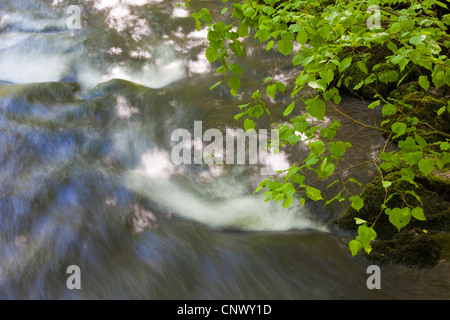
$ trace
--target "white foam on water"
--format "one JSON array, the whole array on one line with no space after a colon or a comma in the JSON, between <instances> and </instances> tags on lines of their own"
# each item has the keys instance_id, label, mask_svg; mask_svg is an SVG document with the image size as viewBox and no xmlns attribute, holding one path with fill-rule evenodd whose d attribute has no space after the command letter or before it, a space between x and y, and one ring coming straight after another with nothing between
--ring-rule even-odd
<instances>
[{"instance_id":1,"label":"white foam on water","mask_svg":"<svg viewBox=\"0 0 450 320\"><path fill-rule=\"evenodd\" d=\"M92 88L101 83L114 79L120 79L130 81L151 88L161 88L166 86L181 79L185 76L185 66L182 60L175 60L165 64L156 66L151 64L147 64L139 71L135 71L126 66L111 66L106 73L103 73L90 66L89 64L81 65L80 66L77 78L82 88L87 89Z\"/></svg>"},{"instance_id":2,"label":"white foam on water","mask_svg":"<svg viewBox=\"0 0 450 320\"><path fill-rule=\"evenodd\" d=\"M325 231L325 227L307 217L308 212L306 208L302 206L295 207L283 210L281 202L265 202L262 196L251 194L248 190L248 181L243 180L239 172L222 171L223 175L231 175L202 180L201 176L204 172L198 175L197 179L186 184L177 182L177 177L180 173L180 167L173 164L168 153L160 150L151 150L142 156L141 166L127 173L125 180L128 187L162 206L173 214L183 218L201 223L217 229L234 229L246 231L280 231L304 229L313 229ZM212 175L216 176L219 171L213 170Z\"/></svg>"},{"instance_id":3,"label":"white foam on water","mask_svg":"<svg viewBox=\"0 0 450 320\"><path fill-rule=\"evenodd\" d=\"M0 79L6 81L17 83L26 83L39 82L60 81L67 71L70 65L79 55L76 48L78 41L60 34L12 33L0 36L1 45L0 56ZM65 53L70 50L72 53Z\"/></svg>"}]
</instances>

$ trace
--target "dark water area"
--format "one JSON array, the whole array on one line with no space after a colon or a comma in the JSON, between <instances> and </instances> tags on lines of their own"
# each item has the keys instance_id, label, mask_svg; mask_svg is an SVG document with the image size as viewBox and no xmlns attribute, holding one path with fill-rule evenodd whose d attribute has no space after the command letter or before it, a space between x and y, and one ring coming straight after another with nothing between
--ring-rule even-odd
<instances>
[{"instance_id":1,"label":"dark water area","mask_svg":"<svg viewBox=\"0 0 450 320\"><path fill-rule=\"evenodd\" d=\"M361 256L352 257L347 245L354 235L330 227L326 222L344 213L348 202L326 207L310 202L284 210L280 203L268 202L252 193L263 177L257 165L207 164L175 165L171 159L171 133L180 127L194 133L194 121L202 121L203 129L216 128L221 131L242 127L233 117L252 92L261 86L260 80L271 75L288 82L296 75L286 66L279 72L286 58L258 46L258 41L247 41L247 56L238 60L244 70L243 91L234 99L225 88L208 89L220 79L203 55L207 44L205 29L198 33L189 12L172 1L149 0L98 0L69 3L60 0L28 1L3 1L0 6L0 299L448 299L450 291L449 264L444 260L433 268L418 269L395 265L381 265L381 290L368 290L366 268L374 263ZM327 112L327 124L337 119L344 125L339 132L342 139L351 138L353 145L340 165L344 167L370 160L377 148L384 145L386 139L369 130L361 131L350 120ZM342 109L356 119L369 125L380 119L379 110L368 110L366 101L347 96L342 103ZM287 167L305 156L306 146L299 144L292 149L283 149L280 166ZM66 285L69 265L78 265L81 271L82 290L70 290ZM269 128L274 119L281 119L284 106L271 101L272 119L261 117L257 128ZM376 168L362 165L349 173L363 183L371 182ZM221 12L222 1L191 1L192 12L206 6L214 14ZM68 5L80 7L80 29L68 28ZM289 101L281 95L279 101Z\"/></svg>"}]
</instances>

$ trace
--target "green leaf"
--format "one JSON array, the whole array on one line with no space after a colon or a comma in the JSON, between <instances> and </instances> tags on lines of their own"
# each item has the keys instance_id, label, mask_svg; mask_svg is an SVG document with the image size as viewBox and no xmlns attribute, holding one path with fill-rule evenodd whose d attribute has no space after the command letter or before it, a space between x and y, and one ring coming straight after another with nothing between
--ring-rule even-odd
<instances>
[{"instance_id":1,"label":"green leaf","mask_svg":"<svg viewBox=\"0 0 450 320\"><path fill-rule=\"evenodd\" d=\"M289 196L291 197L286 198L283 203L283 208L288 208L291 204L293 200L293 196Z\"/></svg>"},{"instance_id":2,"label":"green leaf","mask_svg":"<svg viewBox=\"0 0 450 320\"><path fill-rule=\"evenodd\" d=\"M391 128L394 133L396 133L396 135L392 138L394 139L402 135L406 132L407 125L405 123L399 122L394 122L396 123L392 124Z\"/></svg>"},{"instance_id":3,"label":"green leaf","mask_svg":"<svg viewBox=\"0 0 450 320\"><path fill-rule=\"evenodd\" d=\"M427 146L428 144L425 139L416 133L414 133L414 136L417 143L421 148L422 146L422 148Z\"/></svg>"},{"instance_id":4,"label":"green leaf","mask_svg":"<svg viewBox=\"0 0 450 320\"><path fill-rule=\"evenodd\" d=\"M296 40L299 44L304 45L306 44L308 40L308 36L306 32L299 32L296 37Z\"/></svg>"},{"instance_id":5,"label":"green leaf","mask_svg":"<svg viewBox=\"0 0 450 320\"><path fill-rule=\"evenodd\" d=\"M297 184L302 185L305 180L306 177L302 175L296 174L297 175L293 175L289 177L291 178L292 182Z\"/></svg>"},{"instance_id":6,"label":"green leaf","mask_svg":"<svg viewBox=\"0 0 450 320\"><path fill-rule=\"evenodd\" d=\"M370 253L372 249L371 245L371 241L375 239L378 236L372 227L368 228L364 222L363 224L358 227L358 236L353 240L349 243L349 248L353 256L355 256L359 251L364 249L365 252L369 254Z\"/></svg>"},{"instance_id":7,"label":"green leaf","mask_svg":"<svg viewBox=\"0 0 450 320\"><path fill-rule=\"evenodd\" d=\"M352 177L351 177L347 180L350 182L352 182L358 184L360 188L361 187L362 189L362 184L354 178Z\"/></svg>"},{"instance_id":8,"label":"green leaf","mask_svg":"<svg viewBox=\"0 0 450 320\"><path fill-rule=\"evenodd\" d=\"M411 210L407 207L401 209L399 208L390 209L390 208L386 209L385 213L389 216L389 220L398 230L399 231L404 227L409 224L409 223L411 219Z\"/></svg>"},{"instance_id":9,"label":"green leaf","mask_svg":"<svg viewBox=\"0 0 450 320\"><path fill-rule=\"evenodd\" d=\"M426 91L429 88L430 84L428 80L428 77L423 75L421 76L420 76L418 81L420 86Z\"/></svg>"},{"instance_id":10,"label":"green leaf","mask_svg":"<svg viewBox=\"0 0 450 320\"><path fill-rule=\"evenodd\" d=\"M339 72L342 72L350 66L352 61L352 57L347 57L343 59L340 63L339 68Z\"/></svg>"},{"instance_id":11,"label":"green leaf","mask_svg":"<svg viewBox=\"0 0 450 320\"><path fill-rule=\"evenodd\" d=\"M223 81L220 81L214 84L214 85L210 87L210 90L212 90L221 84Z\"/></svg>"},{"instance_id":12,"label":"green leaf","mask_svg":"<svg viewBox=\"0 0 450 320\"><path fill-rule=\"evenodd\" d=\"M252 94L252 98L254 99L258 99L262 97L261 92L260 94L259 90L257 90Z\"/></svg>"},{"instance_id":13,"label":"green leaf","mask_svg":"<svg viewBox=\"0 0 450 320\"><path fill-rule=\"evenodd\" d=\"M349 142L336 141L338 142L334 142L330 143L329 149L331 153L335 156L340 157L345 153L346 149L352 146L353 145Z\"/></svg>"},{"instance_id":14,"label":"green leaf","mask_svg":"<svg viewBox=\"0 0 450 320\"><path fill-rule=\"evenodd\" d=\"M409 42L412 44L416 46L421 43L426 39L426 36L424 35L416 35L418 36L414 36L410 38Z\"/></svg>"},{"instance_id":15,"label":"green leaf","mask_svg":"<svg viewBox=\"0 0 450 320\"><path fill-rule=\"evenodd\" d=\"M294 47L292 41L282 39L278 41L277 47L279 52L286 56L288 55L292 52Z\"/></svg>"},{"instance_id":16,"label":"green leaf","mask_svg":"<svg viewBox=\"0 0 450 320\"><path fill-rule=\"evenodd\" d=\"M217 60L219 56L218 50L211 47L208 47L206 50L205 55L209 62L211 63Z\"/></svg>"},{"instance_id":17,"label":"green leaf","mask_svg":"<svg viewBox=\"0 0 450 320\"><path fill-rule=\"evenodd\" d=\"M402 177L401 179L406 181L416 186L418 185L414 182L415 174L411 167L406 167L408 168L402 168L400 171L400 173Z\"/></svg>"},{"instance_id":18,"label":"green leaf","mask_svg":"<svg viewBox=\"0 0 450 320\"><path fill-rule=\"evenodd\" d=\"M247 117L244 121L244 127L245 131L254 130L255 128L255 124L253 120L248 118Z\"/></svg>"},{"instance_id":19,"label":"green leaf","mask_svg":"<svg viewBox=\"0 0 450 320\"><path fill-rule=\"evenodd\" d=\"M288 116L293 110L295 105L295 102L292 102L285 110L283 114L284 116Z\"/></svg>"},{"instance_id":20,"label":"green leaf","mask_svg":"<svg viewBox=\"0 0 450 320\"><path fill-rule=\"evenodd\" d=\"M306 196L312 200L316 201L321 200L323 200L323 198L320 190L313 187L306 187L306 191L305 192Z\"/></svg>"},{"instance_id":21,"label":"green leaf","mask_svg":"<svg viewBox=\"0 0 450 320\"><path fill-rule=\"evenodd\" d=\"M280 82L276 82L275 84L278 90L279 91L284 93L286 89L286 85L284 83Z\"/></svg>"},{"instance_id":22,"label":"green leaf","mask_svg":"<svg viewBox=\"0 0 450 320\"><path fill-rule=\"evenodd\" d=\"M422 152L420 151L416 151L418 152L403 153L403 156L405 160L405 162L411 166L419 163L422 159Z\"/></svg>"},{"instance_id":23,"label":"green leaf","mask_svg":"<svg viewBox=\"0 0 450 320\"><path fill-rule=\"evenodd\" d=\"M353 208L359 212L359 211L362 207L363 209L364 203L363 199L358 196L353 196L348 199L352 202L351 203L352 208Z\"/></svg>"},{"instance_id":24,"label":"green leaf","mask_svg":"<svg viewBox=\"0 0 450 320\"><path fill-rule=\"evenodd\" d=\"M380 105L381 101L382 100L377 100L368 105L369 110L370 109L373 109L378 106Z\"/></svg>"},{"instance_id":25,"label":"green leaf","mask_svg":"<svg viewBox=\"0 0 450 320\"><path fill-rule=\"evenodd\" d=\"M272 41L269 41L266 47L266 51L268 51L272 48L274 44L274 40L270 40Z\"/></svg>"},{"instance_id":26,"label":"green leaf","mask_svg":"<svg viewBox=\"0 0 450 320\"><path fill-rule=\"evenodd\" d=\"M364 73L367 75L368 74L368 70L365 63L362 61L358 61L357 64L358 68Z\"/></svg>"},{"instance_id":27,"label":"green leaf","mask_svg":"<svg viewBox=\"0 0 450 320\"><path fill-rule=\"evenodd\" d=\"M351 252L352 256L356 256L359 251L363 249L363 246L360 241L356 240L353 240L349 242L349 248Z\"/></svg>"},{"instance_id":28,"label":"green leaf","mask_svg":"<svg viewBox=\"0 0 450 320\"><path fill-rule=\"evenodd\" d=\"M266 92L272 99L275 99L275 96L277 92L277 88L276 84L272 84L267 87Z\"/></svg>"},{"instance_id":29,"label":"green leaf","mask_svg":"<svg viewBox=\"0 0 450 320\"><path fill-rule=\"evenodd\" d=\"M412 216L416 219L422 221L426 221L426 219L422 208L418 207L415 207L411 212Z\"/></svg>"},{"instance_id":30,"label":"green leaf","mask_svg":"<svg viewBox=\"0 0 450 320\"><path fill-rule=\"evenodd\" d=\"M249 30L248 32L249 27L246 25L242 23L241 23L237 30L238 35L241 39L242 38L249 36Z\"/></svg>"},{"instance_id":31,"label":"green leaf","mask_svg":"<svg viewBox=\"0 0 450 320\"><path fill-rule=\"evenodd\" d=\"M388 71L381 73L378 77L380 81L385 83L387 84L390 82L394 82L398 80L399 76L398 72L394 70L389 70L391 71Z\"/></svg>"},{"instance_id":32,"label":"green leaf","mask_svg":"<svg viewBox=\"0 0 450 320\"><path fill-rule=\"evenodd\" d=\"M397 112L397 108L392 104L385 104L382 109L382 112L383 116L389 116L395 114Z\"/></svg>"},{"instance_id":33,"label":"green leaf","mask_svg":"<svg viewBox=\"0 0 450 320\"><path fill-rule=\"evenodd\" d=\"M309 114L314 117L320 120L324 120L324 116L326 111L326 106L323 100L318 97L313 99L308 99L306 102L307 105L306 108Z\"/></svg>"},{"instance_id":34,"label":"green leaf","mask_svg":"<svg viewBox=\"0 0 450 320\"><path fill-rule=\"evenodd\" d=\"M244 11L243 9L243 14L248 17L252 17L256 12L255 9L251 8L253 7L250 7L246 8Z\"/></svg>"},{"instance_id":35,"label":"green leaf","mask_svg":"<svg viewBox=\"0 0 450 320\"><path fill-rule=\"evenodd\" d=\"M249 108L248 112L249 116L255 118L259 119L260 116L264 114L264 110L262 106L258 104L251 108Z\"/></svg>"},{"instance_id":36,"label":"green leaf","mask_svg":"<svg viewBox=\"0 0 450 320\"><path fill-rule=\"evenodd\" d=\"M230 70L234 73L243 75L241 74L243 74L243 70L240 65L236 63L231 63L233 64L228 65L229 70Z\"/></svg>"},{"instance_id":37,"label":"green leaf","mask_svg":"<svg viewBox=\"0 0 450 320\"><path fill-rule=\"evenodd\" d=\"M354 217L355 221L356 224L358 225L363 224L368 222L365 220L360 218Z\"/></svg>"},{"instance_id":38,"label":"green leaf","mask_svg":"<svg viewBox=\"0 0 450 320\"><path fill-rule=\"evenodd\" d=\"M427 175L434 170L434 160L430 158L426 158L419 161L418 165L421 172L425 174L423 175Z\"/></svg>"},{"instance_id":39,"label":"green leaf","mask_svg":"<svg viewBox=\"0 0 450 320\"><path fill-rule=\"evenodd\" d=\"M239 77L237 75L233 75L233 76L229 78L227 82L230 87L231 88L235 90L236 90L240 89L241 81Z\"/></svg>"},{"instance_id":40,"label":"green leaf","mask_svg":"<svg viewBox=\"0 0 450 320\"><path fill-rule=\"evenodd\" d=\"M392 182L384 180L382 182L383 187L387 189L388 187L392 185Z\"/></svg>"}]
</instances>

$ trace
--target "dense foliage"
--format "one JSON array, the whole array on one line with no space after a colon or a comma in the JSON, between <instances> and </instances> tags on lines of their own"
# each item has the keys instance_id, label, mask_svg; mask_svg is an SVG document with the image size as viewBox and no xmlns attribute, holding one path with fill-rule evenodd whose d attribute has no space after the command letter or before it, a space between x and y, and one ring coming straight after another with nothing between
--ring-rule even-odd
<instances>
[{"instance_id":1,"label":"dense foliage","mask_svg":"<svg viewBox=\"0 0 450 320\"><path fill-rule=\"evenodd\" d=\"M445 170L450 161L449 144L450 133L435 128L434 124L416 116L409 116L406 111L414 107L400 99L389 97L389 92L408 81L416 81L425 92L432 87L438 89L450 86L450 61L449 57L450 39L447 30L450 20L446 3L435 0L371 0L367 1L331 0L310 1L294 0L251 0L233 1L223 0L226 4L219 17L213 17L206 8L192 14L198 30L207 25L209 45L205 54L210 63L221 61L216 73L223 74L223 79L211 87L228 84L231 95L236 96L240 89L243 70L233 57L247 55L242 39L253 36L266 45L266 50L277 50L287 58L297 69L295 84L283 83L272 78L260 79L265 89L255 91L247 104L239 106L240 111L235 117L248 130L255 129L255 120L270 111L264 100L269 97L275 100L277 92L289 93L292 101L284 108L284 116L289 116L290 124L277 124L280 134L280 141L284 144L293 145L299 142L307 143L310 151L304 162L294 163L291 168L262 181L256 191L265 191L266 200L282 201L285 208L292 205L294 197L304 204L306 198L316 201L324 201L326 205L334 201L349 200L353 208L359 211L365 204L359 194L351 194L346 186L350 183L361 184L352 177L345 179L341 175L345 170L337 171L336 166L345 156L346 150L352 146L349 141L335 141L336 132L342 125L336 120L325 126L324 117L329 110L340 113L362 127L378 130L387 137L386 145L371 160L360 165L375 164L386 192L379 216L387 213L390 222L400 230L413 219L426 220L420 198L415 191L415 175L429 176L434 170ZM366 124L354 119L339 108L343 88L357 94L363 91L372 100L368 108L381 108L385 120L379 126ZM363 250L370 254L372 240L377 237L374 227L377 221L356 220L359 235L348 244L353 255ZM341 190L329 200L322 190L313 187L313 183L320 180L328 180L330 185L341 184ZM435 112L435 118L447 116L450 111L450 102L446 100ZM398 180L386 181L383 176L394 170L399 170ZM395 195L403 198L403 206L390 207L390 201ZM295 106L302 103L306 104L306 114L294 114ZM393 141L397 142L398 150L387 153L386 146ZM305 184L305 176L312 173L318 178ZM316 118L319 124L307 122L308 117ZM406 195L415 197L414 204L407 201ZM189 0L184 4L189 8ZM409 188L405 189L405 180Z\"/></svg>"}]
</instances>

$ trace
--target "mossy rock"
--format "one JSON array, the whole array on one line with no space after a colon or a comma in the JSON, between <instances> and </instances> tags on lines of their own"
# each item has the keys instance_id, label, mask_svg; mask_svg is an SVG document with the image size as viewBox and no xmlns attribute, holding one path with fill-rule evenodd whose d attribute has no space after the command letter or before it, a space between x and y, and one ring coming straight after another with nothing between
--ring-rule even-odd
<instances>
[{"instance_id":1,"label":"mossy rock","mask_svg":"<svg viewBox=\"0 0 450 320\"><path fill-rule=\"evenodd\" d=\"M45 82L43 83L21 84L4 84L0 85L0 98L7 97L18 100L24 99L29 104L39 103L46 104L51 104L63 102L70 102L76 100L75 95L80 89L79 83L73 82Z\"/></svg>"},{"instance_id":2,"label":"mossy rock","mask_svg":"<svg viewBox=\"0 0 450 320\"><path fill-rule=\"evenodd\" d=\"M440 249L438 244L430 235L450 232L450 180L436 175L428 177L418 175L415 179L418 187L414 188L409 182L403 181L396 187L400 190L413 190L421 198L422 204L412 194L404 194L404 199L409 205L422 207L427 221L419 221L412 217L410 223L399 231L390 223L389 218L384 212L380 214L381 209L385 196L385 190L379 177L365 187L361 195L364 201L364 206L359 212L352 208L348 209L342 217L333 221L342 229L356 231L358 226L355 222L356 217L372 223L376 221L374 229L378 235L372 246L373 250L367 257L383 262L387 261L409 265L422 266L433 265L438 262ZM386 205L391 208L404 206L403 197L396 194ZM387 181L396 181L400 176L400 172L392 172L383 178Z\"/></svg>"},{"instance_id":3,"label":"mossy rock","mask_svg":"<svg viewBox=\"0 0 450 320\"><path fill-rule=\"evenodd\" d=\"M447 111L437 117L437 111L443 106L447 105L448 101L448 95L447 88L438 90L434 88L425 91L419 86L417 82L411 82L401 86L390 94L389 98L401 101L395 104L400 112L385 118L391 120L384 125L389 128L395 122L409 123L407 118L416 118L423 122L430 124L433 128L446 134L450 134L450 115ZM446 140L444 136L437 134L430 135L430 131L434 131L428 126L420 123L417 126L417 133L420 135L429 143ZM403 104L411 105L412 109L405 106Z\"/></svg>"},{"instance_id":4,"label":"mossy rock","mask_svg":"<svg viewBox=\"0 0 450 320\"><path fill-rule=\"evenodd\" d=\"M377 241L372 245L372 251L370 255L374 259L383 263L388 263L392 262L412 266L418 266L422 267L435 265L440 258L440 251L441 249L438 243L432 238L418 229L398 233L391 240Z\"/></svg>"},{"instance_id":5,"label":"mossy rock","mask_svg":"<svg viewBox=\"0 0 450 320\"><path fill-rule=\"evenodd\" d=\"M365 55L367 60L365 64L368 71L366 75L357 65L355 61L353 61L351 66L346 70L346 75L349 80L343 82L343 87L351 94L366 99L372 100L377 93L386 98L392 91L396 89L397 82L384 83L377 79L373 82L367 85L363 85L358 89L354 89L361 81L366 79L370 74L375 73L379 75L387 71L396 70L394 66L385 65L387 56L391 55L393 53L385 46L379 46L379 45L369 49L365 47L357 48L355 50L360 52L361 55ZM418 78L417 71L413 69L406 69L399 73L398 79L403 79L403 81L410 81ZM346 55L343 55L339 58L344 59Z\"/></svg>"}]
</instances>

